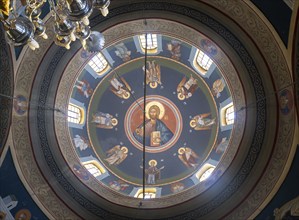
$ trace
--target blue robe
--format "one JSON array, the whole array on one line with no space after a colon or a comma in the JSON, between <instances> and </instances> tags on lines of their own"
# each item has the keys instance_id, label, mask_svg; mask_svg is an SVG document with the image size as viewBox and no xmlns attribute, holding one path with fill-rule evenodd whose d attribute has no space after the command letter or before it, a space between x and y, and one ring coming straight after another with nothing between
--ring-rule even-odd
<instances>
[{"instance_id":1,"label":"blue robe","mask_svg":"<svg viewBox=\"0 0 299 220\"><path fill-rule=\"evenodd\" d=\"M165 144L173 137L173 133L172 132L161 120L157 119L156 122L155 131L159 131L161 136L161 140L160 145L164 145ZM141 136L136 133L136 131L134 131L133 135L137 141L138 140L142 145L143 141L143 136ZM150 146L151 140L150 134L149 136L145 136L145 144L146 146ZM143 127L143 124L142 124L136 129L139 129ZM147 120L145 123L145 124L150 123L150 120Z\"/></svg>"}]
</instances>

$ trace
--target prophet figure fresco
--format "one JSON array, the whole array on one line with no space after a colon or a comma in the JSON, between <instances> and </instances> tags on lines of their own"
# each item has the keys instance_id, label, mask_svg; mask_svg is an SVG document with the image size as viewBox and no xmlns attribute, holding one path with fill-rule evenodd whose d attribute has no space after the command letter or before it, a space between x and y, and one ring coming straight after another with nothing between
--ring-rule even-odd
<instances>
[{"instance_id":1,"label":"prophet figure fresco","mask_svg":"<svg viewBox=\"0 0 299 220\"><path fill-rule=\"evenodd\" d=\"M76 175L77 176L81 179L83 180L87 180L89 179L89 175L88 173L84 168L77 164L74 164L73 166L73 170Z\"/></svg>"},{"instance_id":2,"label":"prophet figure fresco","mask_svg":"<svg viewBox=\"0 0 299 220\"><path fill-rule=\"evenodd\" d=\"M224 90L225 84L224 79L219 79L217 80L213 83L213 88L212 92L215 97L218 98L222 95L220 93Z\"/></svg>"},{"instance_id":3,"label":"prophet figure fresco","mask_svg":"<svg viewBox=\"0 0 299 220\"><path fill-rule=\"evenodd\" d=\"M177 87L177 95L179 100L184 100L190 98L193 94L197 88L198 87L197 82L198 81L191 76L187 82L187 77L184 77Z\"/></svg>"},{"instance_id":4,"label":"prophet figure fresco","mask_svg":"<svg viewBox=\"0 0 299 220\"><path fill-rule=\"evenodd\" d=\"M74 87L78 89L79 92L87 98L88 98L92 95L93 91L93 89L91 88L89 83L85 80L81 81L77 80L74 86Z\"/></svg>"},{"instance_id":5,"label":"prophet figure fresco","mask_svg":"<svg viewBox=\"0 0 299 220\"><path fill-rule=\"evenodd\" d=\"M124 99L128 99L130 96L131 87L129 85L123 77L120 77L120 79L116 78L118 77L113 77L110 81L111 86L110 89L114 94L120 98Z\"/></svg>"},{"instance_id":6,"label":"prophet figure fresco","mask_svg":"<svg viewBox=\"0 0 299 220\"><path fill-rule=\"evenodd\" d=\"M212 56L216 55L218 51L217 52L217 48L216 46L213 42L208 39L202 39L200 42L200 43L202 47L205 52L206 53L210 56Z\"/></svg>"},{"instance_id":7,"label":"prophet figure fresco","mask_svg":"<svg viewBox=\"0 0 299 220\"><path fill-rule=\"evenodd\" d=\"M126 190L129 186L130 185L121 180L116 181L115 179L114 181L110 182L109 181L109 186L113 189L117 191L122 191Z\"/></svg>"},{"instance_id":8,"label":"prophet figure fresco","mask_svg":"<svg viewBox=\"0 0 299 220\"><path fill-rule=\"evenodd\" d=\"M219 154L224 153L228 146L229 142L225 136L221 141L215 148L216 153Z\"/></svg>"},{"instance_id":9,"label":"prophet figure fresco","mask_svg":"<svg viewBox=\"0 0 299 220\"><path fill-rule=\"evenodd\" d=\"M88 141L84 138L79 135L75 135L75 139L74 137L73 139L76 149L77 147L80 151L85 150L89 147L90 147L90 145Z\"/></svg>"},{"instance_id":10,"label":"prophet figure fresco","mask_svg":"<svg viewBox=\"0 0 299 220\"><path fill-rule=\"evenodd\" d=\"M206 118L211 114L209 113L204 113L206 114L201 114L193 117L190 122L190 126L195 130L207 130L212 128L210 127L216 123L216 118L210 119L211 118Z\"/></svg>"},{"instance_id":11,"label":"prophet figure fresco","mask_svg":"<svg viewBox=\"0 0 299 220\"><path fill-rule=\"evenodd\" d=\"M189 168L195 168L199 165L198 162L199 157L192 149L188 147L183 147L185 148L179 148L178 151L178 157L183 163L183 164Z\"/></svg>"},{"instance_id":12,"label":"prophet figure fresco","mask_svg":"<svg viewBox=\"0 0 299 220\"><path fill-rule=\"evenodd\" d=\"M133 135L138 142L143 143L143 131L145 130L145 145L153 147L160 146L167 143L173 136L173 133L161 119L164 115L160 112L164 112L165 110L162 104L158 102L151 102L147 104L146 109L147 114L146 114L148 119L145 122L145 129L143 127L143 123L137 127L133 133Z\"/></svg>"},{"instance_id":13,"label":"prophet figure fresco","mask_svg":"<svg viewBox=\"0 0 299 220\"><path fill-rule=\"evenodd\" d=\"M157 161L155 160L150 160L149 163L150 167L147 169L145 169L145 172L147 180L147 184L156 184L156 180L159 180L161 177L161 173L160 171L165 168L164 167L163 165L161 168L157 168Z\"/></svg>"},{"instance_id":14,"label":"prophet figure fresco","mask_svg":"<svg viewBox=\"0 0 299 220\"><path fill-rule=\"evenodd\" d=\"M106 161L110 164L108 165L118 165L124 161L126 159L128 151L128 148L124 146L116 145L108 151L107 150L107 155L108 157L104 160Z\"/></svg>"},{"instance_id":15,"label":"prophet figure fresco","mask_svg":"<svg viewBox=\"0 0 299 220\"><path fill-rule=\"evenodd\" d=\"M167 44L167 48L170 52L171 54L171 58L175 60L179 61L181 56L181 42L180 42L176 40L172 40L171 42Z\"/></svg>"},{"instance_id":16,"label":"prophet figure fresco","mask_svg":"<svg viewBox=\"0 0 299 220\"><path fill-rule=\"evenodd\" d=\"M156 64L155 61L147 61L146 72L146 84L149 84L151 88L155 88L159 85L157 84L161 84L161 74L160 65ZM144 65L143 67L143 71L145 69Z\"/></svg>"},{"instance_id":17,"label":"prophet figure fresco","mask_svg":"<svg viewBox=\"0 0 299 220\"><path fill-rule=\"evenodd\" d=\"M115 54L119 57L125 62L129 61L131 59L130 54L131 56L131 51L129 51L127 47L126 47L124 43L120 43L120 44L115 45L116 49Z\"/></svg>"},{"instance_id":18,"label":"prophet figure fresco","mask_svg":"<svg viewBox=\"0 0 299 220\"><path fill-rule=\"evenodd\" d=\"M179 182L175 183L172 183L171 185L171 189L172 193L177 193L185 189L185 185L183 183Z\"/></svg>"},{"instance_id":19,"label":"prophet figure fresco","mask_svg":"<svg viewBox=\"0 0 299 220\"><path fill-rule=\"evenodd\" d=\"M111 115L107 113L99 112L98 112L92 115L92 123L95 123L98 128L111 129L117 125L118 124L118 120Z\"/></svg>"}]
</instances>

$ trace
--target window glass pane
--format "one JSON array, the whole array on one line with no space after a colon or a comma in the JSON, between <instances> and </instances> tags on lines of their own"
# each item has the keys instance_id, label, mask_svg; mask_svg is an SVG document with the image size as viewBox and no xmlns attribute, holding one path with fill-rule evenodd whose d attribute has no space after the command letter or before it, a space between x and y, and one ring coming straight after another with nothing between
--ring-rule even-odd
<instances>
[{"instance_id":1,"label":"window glass pane","mask_svg":"<svg viewBox=\"0 0 299 220\"><path fill-rule=\"evenodd\" d=\"M82 117L80 108L74 105L70 104L68 106L68 121L70 122L79 124L81 120L81 116Z\"/></svg>"},{"instance_id":2,"label":"window glass pane","mask_svg":"<svg viewBox=\"0 0 299 220\"><path fill-rule=\"evenodd\" d=\"M86 164L84 165L87 170L95 177L96 177L102 174L102 173L94 164L90 163L88 164Z\"/></svg>"},{"instance_id":3,"label":"window glass pane","mask_svg":"<svg viewBox=\"0 0 299 220\"><path fill-rule=\"evenodd\" d=\"M95 72L99 73L105 69L108 65L108 63L105 58L101 53L99 53L93 57L89 62L90 63L88 63Z\"/></svg>"},{"instance_id":4,"label":"window glass pane","mask_svg":"<svg viewBox=\"0 0 299 220\"><path fill-rule=\"evenodd\" d=\"M155 193L149 192L145 192L145 194L144 198L147 199L155 198ZM143 198L143 193L141 192L142 193L138 194L137 198Z\"/></svg>"},{"instance_id":5,"label":"window glass pane","mask_svg":"<svg viewBox=\"0 0 299 220\"><path fill-rule=\"evenodd\" d=\"M208 70L213 62L204 52L200 51L199 50L196 60L198 65L202 67L204 70Z\"/></svg>"},{"instance_id":6,"label":"window glass pane","mask_svg":"<svg viewBox=\"0 0 299 220\"><path fill-rule=\"evenodd\" d=\"M201 175L201 176L199 180L200 182L205 180L211 175L214 170L214 168L212 167L208 169Z\"/></svg>"},{"instance_id":7,"label":"window glass pane","mask_svg":"<svg viewBox=\"0 0 299 220\"><path fill-rule=\"evenodd\" d=\"M227 125L233 124L234 122L234 106L232 105L226 109L225 114L225 120Z\"/></svg>"},{"instance_id":8,"label":"window glass pane","mask_svg":"<svg viewBox=\"0 0 299 220\"><path fill-rule=\"evenodd\" d=\"M152 49L156 49L158 47L157 40L157 34L147 34L147 49L151 50ZM146 41L145 34L141 35L139 37L141 45L141 46L144 50L146 46Z\"/></svg>"}]
</instances>

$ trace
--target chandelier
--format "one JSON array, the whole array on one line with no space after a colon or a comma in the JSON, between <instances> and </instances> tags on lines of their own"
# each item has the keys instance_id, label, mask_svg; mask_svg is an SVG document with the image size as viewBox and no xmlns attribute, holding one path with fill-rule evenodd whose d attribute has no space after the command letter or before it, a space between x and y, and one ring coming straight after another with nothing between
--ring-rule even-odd
<instances>
[{"instance_id":1,"label":"chandelier","mask_svg":"<svg viewBox=\"0 0 299 220\"><path fill-rule=\"evenodd\" d=\"M40 16L44 5L48 1L50 9L50 12L54 18L54 23L53 27L55 35L54 43L69 50L71 42L79 39L84 49L91 52L95 52L99 51L103 48L105 41L103 35L99 32L91 30L89 26L89 18L94 8L99 9L104 17L109 13L108 7L110 3L110 0L24 0L24 12L20 14L17 13L15 0L11 3L10 0L0 0L0 19L3 24L8 40L12 45L17 46L28 45L33 50L39 48L39 44L36 39L39 36L46 40L48 38L45 25Z\"/></svg>"}]
</instances>

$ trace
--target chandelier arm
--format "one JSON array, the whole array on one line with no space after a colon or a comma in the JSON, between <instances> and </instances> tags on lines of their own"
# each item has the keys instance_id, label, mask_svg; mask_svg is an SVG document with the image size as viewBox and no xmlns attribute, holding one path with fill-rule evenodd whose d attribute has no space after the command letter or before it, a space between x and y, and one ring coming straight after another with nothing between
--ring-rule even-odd
<instances>
[{"instance_id":1,"label":"chandelier arm","mask_svg":"<svg viewBox=\"0 0 299 220\"><path fill-rule=\"evenodd\" d=\"M53 0L48 0L50 6L50 10L54 12L53 15L54 17L55 15L55 19L56 21L56 16L57 16L59 20L60 18L60 17L56 9L55 1Z\"/></svg>"}]
</instances>

